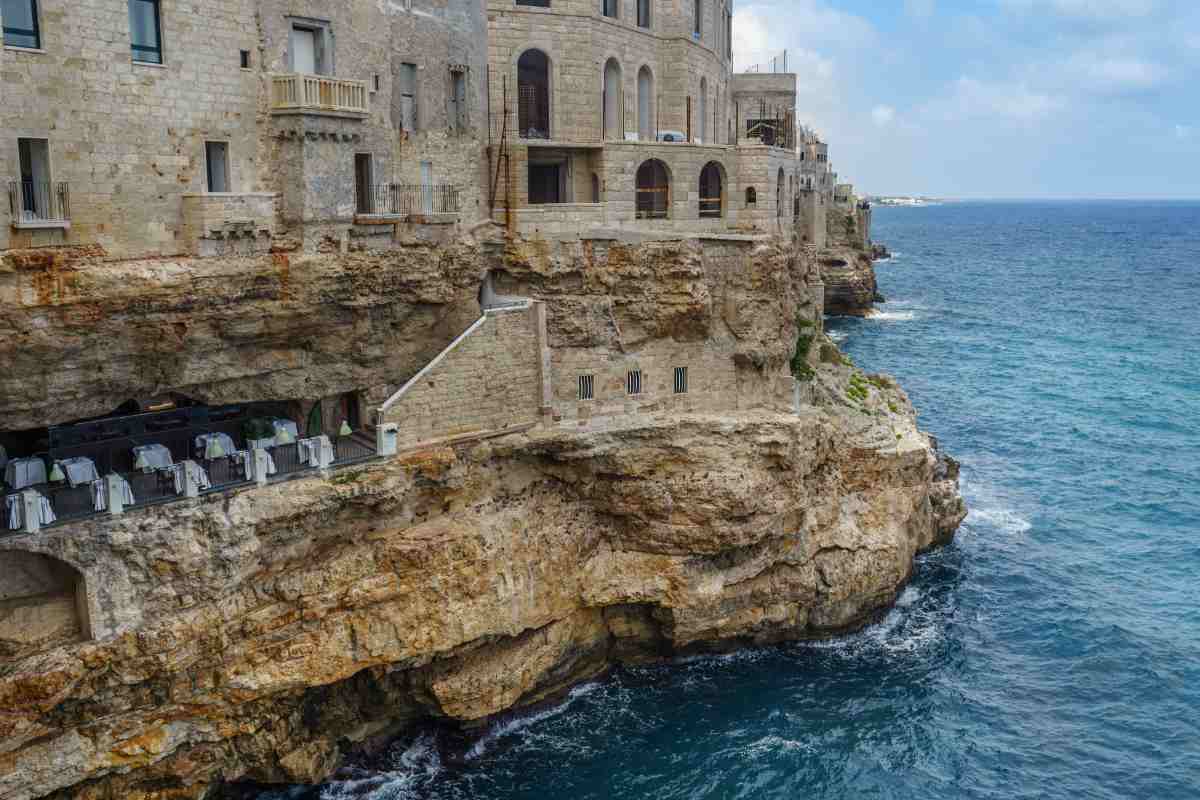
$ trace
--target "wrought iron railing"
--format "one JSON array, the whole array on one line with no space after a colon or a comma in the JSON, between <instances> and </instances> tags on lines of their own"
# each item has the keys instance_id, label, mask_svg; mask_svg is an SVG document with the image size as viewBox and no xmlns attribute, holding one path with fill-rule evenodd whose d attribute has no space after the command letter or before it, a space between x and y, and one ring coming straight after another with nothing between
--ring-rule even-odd
<instances>
[{"instance_id":1,"label":"wrought iron railing","mask_svg":"<svg viewBox=\"0 0 1200 800\"><path fill-rule=\"evenodd\" d=\"M389 216L407 216L421 214L449 214L458 213L460 209L460 189L457 185L447 184L436 184L414 185L394 183L374 184L367 194L359 198L359 214Z\"/></svg>"},{"instance_id":2,"label":"wrought iron railing","mask_svg":"<svg viewBox=\"0 0 1200 800\"><path fill-rule=\"evenodd\" d=\"M327 76L293 73L272 75L272 110L278 112L311 110L366 114L369 110L368 90L366 81L338 79Z\"/></svg>"},{"instance_id":3,"label":"wrought iron railing","mask_svg":"<svg viewBox=\"0 0 1200 800\"><path fill-rule=\"evenodd\" d=\"M373 445L353 436L337 437L333 442L334 448L334 464L336 465L366 460L375 457L376 449Z\"/></svg>"},{"instance_id":4,"label":"wrought iron railing","mask_svg":"<svg viewBox=\"0 0 1200 800\"><path fill-rule=\"evenodd\" d=\"M9 198L11 217L14 223L43 223L66 222L70 221L70 207L69 184L64 181L36 181L14 180L9 182Z\"/></svg>"}]
</instances>

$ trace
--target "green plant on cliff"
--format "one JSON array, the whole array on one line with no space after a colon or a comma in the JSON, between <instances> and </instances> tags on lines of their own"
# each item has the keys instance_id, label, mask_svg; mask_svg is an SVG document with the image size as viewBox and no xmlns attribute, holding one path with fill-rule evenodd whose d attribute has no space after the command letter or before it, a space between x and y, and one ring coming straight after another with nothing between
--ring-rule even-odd
<instances>
[{"instance_id":1,"label":"green plant on cliff","mask_svg":"<svg viewBox=\"0 0 1200 800\"><path fill-rule=\"evenodd\" d=\"M808 356L812 345L815 339L815 322L802 316L798 316L796 322L799 331L797 338L796 349L790 364L791 372L794 378L798 380L811 380L816 373L808 362Z\"/></svg>"},{"instance_id":2,"label":"green plant on cliff","mask_svg":"<svg viewBox=\"0 0 1200 800\"><path fill-rule=\"evenodd\" d=\"M856 372L851 375L849 385L846 391L847 398L861 410L865 413L872 413L866 404L870 394L870 389L867 381L860 372Z\"/></svg>"}]
</instances>

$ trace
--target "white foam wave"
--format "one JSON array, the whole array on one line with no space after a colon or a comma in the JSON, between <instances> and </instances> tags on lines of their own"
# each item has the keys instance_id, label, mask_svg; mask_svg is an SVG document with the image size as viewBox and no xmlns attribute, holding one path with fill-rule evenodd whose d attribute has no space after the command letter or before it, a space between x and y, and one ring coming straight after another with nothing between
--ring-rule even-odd
<instances>
[{"instance_id":1,"label":"white foam wave","mask_svg":"<svg viewBox=\"0 0 1200 800\"><path fill-rule=\"evenodd\" d=\"M873 310L866 317L872 320L892 322L907 321L912 321L917 317L914 311L885 311Z\"/></svg>"},{"instance_id":2,"label":"white foam wave","mask_svg":"<svg viewBox=\"0 0 1200 800\"><path fill-rule=\"evenodd\" d=\"M998 529L1003 533L1012 536L1022 535L1031 529L1032 523L1012 509L1004 507L969 507L968 520L972 523L981 522Z\"/></svg>"},{"instance_id":3,"label":"white foam wave","mask_svg":"<svg viewBox=\"0 0 1200 800\"><path fill-rule=\"evenodd\" d=\"M826 334L833 342L838 343L845 341L849 335L843 331L827 331Z\"/></svg>"},{"instance_id":4,"label":"white foam wave","mask_svg":"<svg viewBox=\"0 0 1200 800\"><path fill-rule=\"evenodd\" d=\"M600 688L600 683L592 682L579 685L571 689L566 697L562 702L533 713L512 718L493 726L487 733L474 743L466 755L467 760L476 759L483 755L491 745L500 739L512 735L532 726L561 714L576 700Z\"/></svg>"},{"instance_id":5,"label":"white foam wave","mask_svg":"<svg viewBox=\"0 0 1200 800\"><path fill-rule=\"evenodd\" d=\"M811 743L783 737L776 735L766 735L740 748L741 754L751 759L757 759L764 756L773 757L781 751L815 753L815 748Z\"/></svg>"},{"instance_id":6,"label":"white foam wave","mask_svg":"<svg viewBox=\"0 0 1200 800\"><path fill-rule=\"evenodd\" d=\"M860 655L883 654L887 656L908 655L934 645L944 637L945 619L944 609L929 606L933 600L915 586L907 586L897 599L895 605L882 619L858 632L847 636L807 643L802 646L837 653L850 658Z\"/></svg>"}]
</instances>

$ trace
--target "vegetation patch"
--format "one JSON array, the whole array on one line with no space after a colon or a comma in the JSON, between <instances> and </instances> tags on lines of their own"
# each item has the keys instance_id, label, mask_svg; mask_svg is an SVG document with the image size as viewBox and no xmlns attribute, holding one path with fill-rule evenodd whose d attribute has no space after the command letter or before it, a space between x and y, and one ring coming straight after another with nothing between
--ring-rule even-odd
<instances>
[{"instance_id":1,"label":"vegetation patch","mask_svg":"<svg viewBox=\"0 0 1200 800\"><path fill-rule=\"evenodd\" d=\"M870 390L865 378L861 374L856 372L851 376L849 386L846 391L847 398L861 405L865 405L869 396Z\"/></svg>"},{"instance_id":2,"label":"vegetation patch","mask_svg":"<svg viewBox=\"0 0 1200 800\"><path fill-rule=\"evenodd\" d=\"M816 322L798 315L796 322L799 330L794 354L790 364L791 373L796 380L811 380L816 373L808 362L808 356L815 338Z\"/></svg>"}]
</instances>

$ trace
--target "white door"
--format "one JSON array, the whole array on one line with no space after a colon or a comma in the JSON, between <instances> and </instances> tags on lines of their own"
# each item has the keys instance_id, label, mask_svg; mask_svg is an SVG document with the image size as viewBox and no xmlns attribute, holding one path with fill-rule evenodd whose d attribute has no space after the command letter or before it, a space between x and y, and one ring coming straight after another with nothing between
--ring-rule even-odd
<instances>
[{"instance_id":1,"label":"white door","mask_svg":"<svg viewBox=\"0 0 1200 800\"><path fill-rule=\"evenodd\" d=\"M315 32L307 29L293 28L291 36L293 71L304 74L317 74Z\"/></svg>"}]
</instances>

